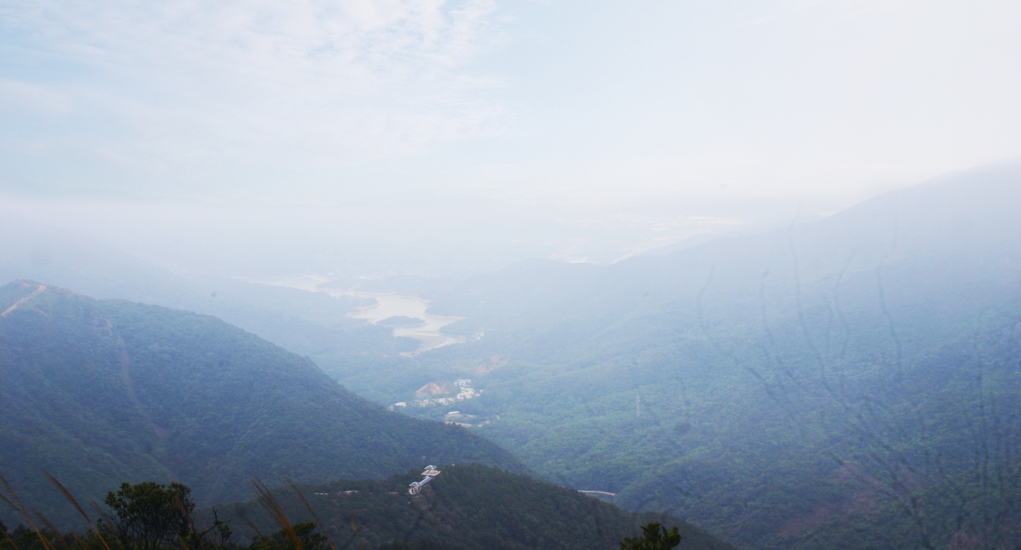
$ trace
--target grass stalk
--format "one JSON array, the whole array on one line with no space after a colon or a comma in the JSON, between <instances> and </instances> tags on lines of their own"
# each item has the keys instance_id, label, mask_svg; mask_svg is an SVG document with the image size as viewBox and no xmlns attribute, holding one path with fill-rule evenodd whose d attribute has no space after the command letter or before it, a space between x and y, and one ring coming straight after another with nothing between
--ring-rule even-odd
<instances>
[{"instance_id":1,"label":"grass stalk","mask_svg":"<svg viewBox=\"0 0 1021 550\"><path fill-rule=\"evenodd\" d=\"M291 540L296 550L304 550L302 545L286 515L267 487L263 484L259 478L255 477L251 481L257 493L257 500L270 515L280 526L285 533Z\"/></svg>"},{"instance_id":2,"label":"grass stalk","mask_svg":"<svg viewBox=\"0 0 1021 550\"><path fill-rule=\"evenodd\" d=\"M5 537L11 544L14 549L15 550L20 550L20 549L15 542L8 532L6 530L2 530Z\"/></svg>"},{"instance_id":3,"label":"grass stalk","mask_svg":"<svg viewBox=\"0 0 1021 550\"><path fill-rule=\"evenodd\" d=\"M40 530L32 519L31 515L6 479L0 474L0 483L13 499L13 502L4 496L4 502L13 507L26 519L35 531L45 549L50 550L54 550L49 541L45 538Z\"/></svg>"},{"instance_id":4,"label":"grass stalk","mask_svg":"<svg viewBox=\"0 0 1021 550\"><path fill-rule=\"evenodd\" d=\"M43 472L47 479L75 508L86 520L103 545L106 550L111 550L109 546L94 523L68 489L64 485L48 472L44 468Z\"/></svg>"},{"instance_id":5,"label":"grass stalk","mask_svg":"<svg viewBox=\"0 0 1021 550\"><path fill-rule=\"evenodd\" d=\"M196 548L200 550L202 546L201 541L201 537L192 518L188 512L186 507L180 498L176 498L176 503L188 521L194 535L195 539ZM184 540L182 538L182 544L186 549L187 547Z\"/></svg>"},{"instance_id":6,"label":"grass stalk","mask_svg":"<svg viewBox=\"0 0 1021 550\"><path fill-rule=\"evenodd\" d=\"M360 535L360 531L358 525L357 520L353 512L351 515L353 528L357 537L359 542L359 546L360 550L364 550L364 544L362 539Z\"/></svg>"},{"instance_id":7,"label":"grass stalk","mask_svg":"<svg viewBox=\"0 0 1021 550\"><path fill-rule=\"evenodd\" d=\"M266 538L254 523L240 507L235 507L235 514L247 525L255 532L258 537L264 539Z\"/></svg>"},{"instance_id":8,"label":"grass stalk","mask_svg":"<svg viewBox=\"0 0 1021 550\"><path fill-rule=\"evenodd\" d=\"M96 502L90 502L91 505L110 530L118 544L118 546L121 550L125 550L123 542L122 542L112 521L109 517Z\"/></svg>"},{"instance_id":9,"label":"grass stalk","mask_svg":"<svg viewBox=\"0 0 1021 550\"><path fill-rule=\"evenodd\" d=\"M34 509L33 510L42 523L52 532L63 550L72 550L64 538L56 528L42 513Z\"/></svg>"},{"instance_id":10,"label":"grass stalk","mask_svg":"<svg viewBox=\"0 0 1021 550\"><path fill-rule=\"evenodd\" d=\"M291 479L284 475L285 482L293 489L307 509L312 515L317 524L324 535L331 549L336 550L336 548L331 539L325 527L319 519L310 504L295 483Z\"/></svg>"}]
</instances>

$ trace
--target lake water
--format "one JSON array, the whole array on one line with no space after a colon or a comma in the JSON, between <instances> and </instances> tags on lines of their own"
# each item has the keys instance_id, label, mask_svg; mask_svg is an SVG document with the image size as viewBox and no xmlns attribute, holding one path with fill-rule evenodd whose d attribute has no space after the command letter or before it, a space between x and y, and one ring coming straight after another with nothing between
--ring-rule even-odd
<instances>
[{"instance_id":1,"label":"lake water","mask_svg":"<svg viewBox=\"0 0 1021 550\"><path fill-rule=\"evenodd\" d=\"M433 315L425 313L431 301L416 297L399 295L395 293L372 293L353 290L322 289L317 286L330 280L312 275L296 275L294 276L263 278L235 278L245 282L292 288L313 292L323 292L334 297L351 296L374 299L376 304L360 307L358 312L347 314L351 317L365 320L372 324L394 316L405 316L423 321L419 326L403 326L395 327L392 334L396 337L410 337L421 341L420 347L413 352L404 352L401 356L411 356L433 349L464 342L465 337L441 333L441 328L463 318L459 317Z\"/></svg>"}]
</instances>

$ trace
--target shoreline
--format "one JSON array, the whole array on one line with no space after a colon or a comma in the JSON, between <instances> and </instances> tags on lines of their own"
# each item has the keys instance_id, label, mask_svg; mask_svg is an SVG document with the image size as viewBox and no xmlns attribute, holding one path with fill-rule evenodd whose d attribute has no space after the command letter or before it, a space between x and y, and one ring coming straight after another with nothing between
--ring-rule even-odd
<instances>
[{"instance_id":1,"label":"shoreline","mask_svg":"<svg viewBox=\"0 0 1021 550\"><path fill-rule=\"evenodd\" d=\"M411 357L427 351L466 342L467 338L463 336L447 334L440 331L443 327L465 318L463 317L435 315L426 312L431 301L420 297L402 295L395 292L371 292L346 289L320 288L321 284L331 280L317 275L290 275L292 276L256 278L232 277L235 279L253 284L260 284L290 288L312 292L322 292L332 297L349 296L374 299L375 304L356 306L356 311L347 313L347 317L363 320L374 325L378 322L394 316L403 316L421 320L424 324L413 327L392 327L392 337L409 337L421 341L419 348L411 352L400 352L401 357Z\"/></svg>"}]
</instances>

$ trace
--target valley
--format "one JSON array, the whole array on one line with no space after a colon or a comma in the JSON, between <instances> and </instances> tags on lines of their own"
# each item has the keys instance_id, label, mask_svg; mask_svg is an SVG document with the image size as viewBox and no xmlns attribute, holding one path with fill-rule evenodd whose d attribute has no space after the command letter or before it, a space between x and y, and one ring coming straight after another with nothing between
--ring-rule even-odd
<instances>
[{"instance_id":1,"label":"valley","mask_svg":"<svg viewBox=\"0 0 1021 550\"><path fill-rule=\"evenodd\" d=\"M179 481L195 487L194 500L205 506L250 495L250 477L276 478L282 471L300 482L326 481L342 477L381 478L425 461L487 463L523 473L528 468L489 441L455 427L395 414L346 390L324 374L312 362L210 316L122 301L98 301L71 291L28 281L17 281L0 287L0 308L11 312L0 319L0 403L4 405L0 434L0 473L41 511L60 523L74 519L57 492L51 493L39 468L58 473L81 498L99 500L103 491L128 480Z\"/></svg>"},{"instance_id":2,"label":"valley","mask_svg":"<svg viewBox=\"0 0 1021 550\"><path fill-rule=\"evenodd\" d=\"M746 238L711 243L663 257L634 258L607 267L535 261L466 280L457 288L437 291L431 311L466 318L449 329L465 334L484 330L486 338L420 355L416 363L390 365L369 380L354 376L340 379L358 392L412 375L417 382L469 375L486 389L485 398L456 405L461 414L501 420L471 429L510 450L543 475L571 487L616 493L615 502L627 509L675 512L741 546L753 548L816 548L848 539L864 548L897 531L904 548L984 530L1006 541L1017 535L1008 521L971 516L958 528L937 495L1008 513L1021 494L1009 478L1021 430L1015 414L1020 406L1016 312L1021 300L1018 229L1011 205L1020 204L1017 169L956 175L867 201L830 218ZM999 474L988 473L963 459L980 440L998 449L986 458ZM998 504L977 504L974 483L1004 491ZM970 380L993 378L1003 384L993 397ZM402 411L424 418L445 419L440 411L410 407ZM497 369L484 368L495 355L507 358Z\"/></svg>"},{"instance_id":3,"label":"valley","mask_svg":"<svg viewBox=\"0 0 1021 550\"><path fill-rule=\"evenodd\" d=\"M1021 538L1015 511L1021 508L1016 461L1021 436L1021 336L1016 313L1021 307L1021 231L1016 216L1021 168L1007 166L956 174L874 198L823 219L601 266L536 259L460 280L397 276L361 281L307 275L242 279L210 275L178 277L109 253L91 264L81 259L89 248L69 245L42 266L7 255L0 271L81 283L113 297L151 296L153 304L92 300L45 280L16 282L1 289L4 371L3 399L27 406L7 409L1 440L0 465L23 494L64 520L29 467L60 469L88 496L121 479L187 479L204 505L250 497L241 472L290 472L299 483L319 483L363 479L379 480L428 463L486 463L596 495L613 495L613 504L632 514L664 514L684 520L737 547L762 549L883 548L953 548L980 535L1000 546ZM231 457L223 465L205 466L213 455ZM171 405L177 401L199 416L183 415ZM77 265L99 266L83 279Z\"/></svg>"},{"instance_id":4,"label":"valley","mask_svg":"<svg viewBox=\"0 0 1021 550\"><path fill-rule=\"evenodd\" d=\"M598 2L514 0L5 1L0 4L0 550L1021 550L1021 20L1021 2L809 0Z\"/></svg>"}]
</instances>

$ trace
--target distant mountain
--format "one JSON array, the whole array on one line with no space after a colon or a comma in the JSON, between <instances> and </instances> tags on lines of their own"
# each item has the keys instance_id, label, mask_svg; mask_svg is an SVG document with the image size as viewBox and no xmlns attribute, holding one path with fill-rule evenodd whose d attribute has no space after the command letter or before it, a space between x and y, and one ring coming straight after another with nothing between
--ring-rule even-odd
<instances>
[{"instance_id":1,"label":"distant mountain","mask_svg":"<svg viewBox=\"0 0 1021 550\"><path fill-rule=\"evenodd\" d=\"M424 463L479 462L522 472L523 467L510 453L461 428L391 413L352 394L322 373L313 363L213 317L131 302L96 300L37 282L20 281L0 287L0 471L30 505L50 513L64 508L57 493L46 485L40 469L46 469L85 499L97 499L123 482L179 480L195 488L196 501L203 505L244 498L251 494L247 480L254 475L273 480L284 474L304 482L341 478L381 478Z\"/></svg>"},{"instance_id":2,"label":"distant mountain","mask_svg":"<svg viewBox=\"0 0 1021 550\"><path fill-rule=\"evenodd\" d=\"M610 504L572 490L494 468L478 465L440 466L441 473L417 495L408 495L408 484L422 479L418 469L380 481L342 480L299 487L338 548L378 548L389 543L419 543L427 541L462 550L525 550L529 549L584 550L599 548L616 548L623 537L638 535L640 522L657 521L668 527L677 526L682 536L681 550L734 550L732 546L681 520L656 514L629 514ZM238 536L247 540L255 534L253 526L263 533L278 531L280 527L256 501L217 506L219 519L228 521ZM315 520L293 490L281 488L271 492L291 522ZM199 514L208 518L211 512L206 510Z\"/></svg>"},{"instance_id":3,"label":"distant mountain","mask_svg":"<svg viewBox=\"0 0 1021 550\"><path fill-rule=\"evenodd\" d=\"M1009 467L1021 453L1021 379L1018 324L1021 296L1021 165L1008 163L949 175L871 199L827 218L749 236L725 238L663 256L636 257L606 267L535 260L469 279L458 288L437 295L430 313L466 317L443 330L476 336L465 343L421 355L413 365L341 379L357 392L368 386L404 389L390 398L407 400L424 375L438 383L465 376L486 393L457 407L477 428L543 474L568 486L616 492L620 506L630 509L669 510L745 547L809 547L827 527L852 522L842 542L867 547L866 530L892 548L947 544L951 537L1006 536L1000 506L1021 506L1021 479ZM991 518L960 520L928 498L936 495ZM408 413L439 419L440 408L407 408ZM883 531L898 521L902 531Z\"/></svg>"},{"instance_id":4,"label":"distant mountain","mask_svg":"<svg viewBox=\"0 0 1021 550\"><path fill-rule=\"evenodd\" d=\"M110 246L6 212L0 214L0 286L19 279L45 281L49 284L68 288L102 299L117 298L146 303L154 303L192 310L201 309L201 295L197 288L169 271L155 266Z\"/></svg>"},{"instance_id":5,"label":"distant mountain","mask_svg":"<svg viewBox=\"0 0 1021 550\"><path fill-rule=\"evenodd\" d=\"M1016 274L1021 268L1021 163L1008 163L952 174L870 199L827 218L750 236L724 238L667 255L633 258L608 266L531 260L494 273L474 276L451 292L439 294L429 313L467 317L444 330L470 334L482 330L487 334L469 351L464 347L446 350L447 355L462 351L480 356L505 351L510 340L520 358L548 358L550 348L567 351L567 344L589 348L594 341L601 347L625 326L664 321L683 331L697 325L699 300L705 317L725 317L728 323L760 323L763 305L771 316L792 314L800 299L803 309L826 309L819 291L832 292L836 287L845 299L839 304L844 312L857 311L880 319L879 292L884 289L886 305L896 312L916 313L919 301L940 309L1000 304L1004 294L1014 295L1018 289Z\"/></svg>"},{"instance_id":6,"label":"distant mountain","mask_svg":"<svg viewBox=\"0 0 1021 550\"><path fill-rule=\"evenodd\" d=\"M385 403L411 401L421 385L470 378L482 396L457 403L460 421L509 450L541 474L569 487L616 492L615 502L626 509L669 511L743 546L761 548L875 547L882 548L1016 546L1021 536L1007 528L1021 506L1016 457L1021 455L1021 215L1021 165L1006 163L950 175L871 199L829 217L757 234L720 239L667 254L635 257L607 266L532 260L460 282L407 279L396 281L407 291L434 301L429 313L465 317L443 330L464 335L468 341L405 359L385 327L343 325L343 305L325 295L190 275L204 304L194 309L230 320L279 344L309 355L353 391ZM451 407L408 407L402 411L427 418L442 419ZM78 268L73 247L65 249L65 274ZM394 290L381 278L367 283L375 293ZM131 271L104 272L111 281ZM101 260L83 273L105 268Z\"/></svg>"},{"instance_id":7,"label":"distant mountain","mask_svg":"<svg viewBox=\"0 0 1021 550\"><path fill-rule=\"evenodd\" d=\"M0 285L21 279L42 281L101 299L122 299L213 315L293 351L312 356L322 368L371 370L380 357L416 349L419 341L409 338L393 338L391 328L373 325L345 316L365 301L352 297L337 298L294 289L246 283L225 276L191 272L176 273L149 263L108 245L7 212L0 212Z\"/></svg>"}]
</instances>

